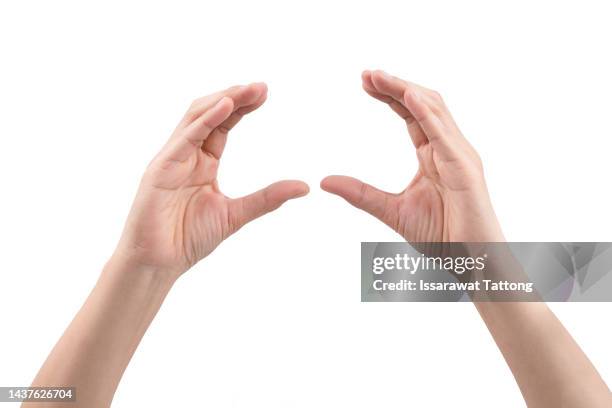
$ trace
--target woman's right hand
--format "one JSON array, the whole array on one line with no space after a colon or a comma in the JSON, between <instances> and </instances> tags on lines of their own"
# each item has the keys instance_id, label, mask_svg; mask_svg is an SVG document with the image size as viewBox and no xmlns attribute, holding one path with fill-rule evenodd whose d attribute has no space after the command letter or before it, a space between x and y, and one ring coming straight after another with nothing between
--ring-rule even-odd
<instances>
[{"instance_id":1,"label":"woman's right hand","mask_svg":"<svg viewBox=\"0 0 612 408\"><path fill-rule=\"evenodd\" d=\"M382 71L365 71L362 76L364 90L371 96L386 103L406 122L411 139L416 149L419 167L415 176L406 189L398 194L385 192L351 177L343 176L329 176L322 180L321 187L328 192L341 196L351 204L370 213L388 225L410 242L492 242L505 241L491 203L484 178L481 161L477 153L462 134L439 94L434 91L389 75Z\"/></svg>"}]
</instances>

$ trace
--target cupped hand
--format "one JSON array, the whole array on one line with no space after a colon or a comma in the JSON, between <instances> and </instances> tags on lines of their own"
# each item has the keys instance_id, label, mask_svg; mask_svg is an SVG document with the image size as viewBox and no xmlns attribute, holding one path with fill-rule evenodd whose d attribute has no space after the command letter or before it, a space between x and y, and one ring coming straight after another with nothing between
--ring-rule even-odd
<instances>
[{"instance_id":1,"label":"cupped hand","mask_svg":"<svg viewBox=\"0 0 612 408\"><path fill-rule=\"evenodd\" d=\"M275 183L255 193L239 198L228 198L221 192L217 180L218 167L229 132L241 119L244 115L260 107L266 99L267 89L264 83L257 83L245 86L238 86L195 100L165 145L149 165L142 180L116 252L117 256L127 257L130 261L168 271L177 276L213 251L221 242L248 222L277 208L290 199L300 197L308 193L308 187L304 182L288 180Z\"/></svg>"},{"instance_id":2,"label":"cupped hand","mask_svg":"<svg viewBox=\"0 0 612 408\"><path fill-rule=\"evenodd\" d=\"M382 71L365 71L362 76L364 90L373 97L385 103L404 120L416 152L419 165L415 176L406 188L399 194L385 192L353 178L345 176L330 176L322 180L321 187L328 192L341 196L351 204L374 215L401 235L409 242L498 242L504 239L489 197L479 156L462 134L438 93L390 75Z\"/></svg>"}]
</instances>

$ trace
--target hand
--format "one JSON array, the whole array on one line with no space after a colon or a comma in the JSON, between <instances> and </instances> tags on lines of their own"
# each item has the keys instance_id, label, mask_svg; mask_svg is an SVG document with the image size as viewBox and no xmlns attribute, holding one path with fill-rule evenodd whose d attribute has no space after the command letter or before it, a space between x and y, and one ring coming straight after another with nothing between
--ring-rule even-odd
<instances>
[{"instance_id":1,"label":"hand","mask_svg":"<svg viewBox=\"0 0 612 408\"><path fill-rule=\"evenodd\" d=\"M381 71L365 71L362 76L364 90L373 97L384 102L405 121L417 154L419 165L416 175L405 190L398 194L384 192L353 178L344 176L330 176L321 181L321 187L328 192L341 196L351 204L370 213L388 225L410 242L495 242L505 240L490 201L479 156L460 131L440 96L436 92L391 76Z\"/></svg>"},{"instance_id":2,"label":"hand","mask_svg":"<svg viewBox=\"0 0 612 408\"><path fill-rule=\"evenodd\" d=\"M248 222L277 208L289 199L300 197L308 193L308 185L299 181L280 181L250 195L232 200L221 193L217 180L217 171L229 131L239 122L242 116L260 107L266 99L267 89L265 84L257 83L246 86L238 86L195 100L163 148L150 164L144 175L115 255L127 258L128 262L155 267L178 276L214 250L221 242Z\"/></svg>"}]
</instances>

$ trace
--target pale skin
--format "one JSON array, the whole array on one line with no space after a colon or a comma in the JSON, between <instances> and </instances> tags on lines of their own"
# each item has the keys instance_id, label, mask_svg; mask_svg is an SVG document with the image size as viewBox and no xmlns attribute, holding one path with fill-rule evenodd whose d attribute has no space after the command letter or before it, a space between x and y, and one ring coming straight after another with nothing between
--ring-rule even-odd
<instances>
[{"instance_id":1,"label":"pale skin","mask_svg":"<svg viewBox=\"0 0 612 408\"><path fill-rule=\"evenodd\" d=\"M33 382L33 386L49 385L77 387L77 403L27 403L23 406L106 407L110 405L120 379L139 343L176 279L184 272L215 249L222 241L252 220L276 209L288 200L306 195L310 189L304 182L290 180L277 182L259 191L241 198L231 199L221 193L217 180L217 171L229 131L246 114L260 107L266 99L267 89L265 84L257 83L246 86L234 87L194 101L166 144L149 165L143 177L119 243L87 300L51 353Z\"/></svg>"},{"instance_id":2,"label":"pale skin","mask_svg":"<svg viewBox=\"0 0 612 408\"><path fill-rule=\"evenodd\" d=\"M353 178L344 176L330 176L321 181L321 187L328 192L339 195L355 206L373 215L392 228L410 242L504 242L504 238L488 194L480 158L461 132L438 93L379 71L365 71L362 76L363 88L368 94L384 102L404 120L416 151L419 164L417 173L405 190L398 194L384 192ZM590 361L545 303L515 302L474 302L476 307L512 371L528 406L533 407L612 407L610 391Z\"/></svg>"},{"instance_id":3,"label":"pale skin","mask_svg":"<svg viewBox=\"0 0 612 408\"><path fill-rule=\"evenodd\" d=\"M266 99L266 86L262 83L228 89L195 101L166 144L150 164L143 178L119 244L86 302L55 347L34 380L33 386L69 386L77 388L77 403L23 404L35 406L109 407L122 375L141 339L176 279L215 249L221 242L248 222L277 208L288 200L306 195L309 187L301 181L282 181L242 198L230 199L220 192L216 177L228 132L244 115L258 108ZM503 242L504 238L489 198L479 157L460 131L439 95L430 90L378 71L365 71L362 77L364 89L372 96L386 103L406 122L419 162L417 174L404 191L398 194L387 193L347 176L330 176L321 181L321 187L379 218L410 242ZM611 404L609 390L589 360L544 303L474 303L509 365L529 407L603 407Z\"/></svg>"}]
</instances>

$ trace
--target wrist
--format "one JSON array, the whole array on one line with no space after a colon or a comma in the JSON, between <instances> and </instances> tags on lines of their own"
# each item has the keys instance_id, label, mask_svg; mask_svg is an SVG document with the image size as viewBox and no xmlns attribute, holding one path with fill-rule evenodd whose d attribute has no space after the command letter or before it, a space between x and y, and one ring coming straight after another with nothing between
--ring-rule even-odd
<instances>
[{"instance_id":1,"label":"wrist","mask_svg":"<svg viewBox=\"0 0 612 408\"><path fill-rule=\"evenodd\" d=\"M177 269L145 262L137 257L131 255L119 249L117 249L107 262L104 268L104 273L115 276L119 275L124 276L129 276L130 278L149 283L160 289L169 291L182 272Z\"/></svg>"}]
</instances>

